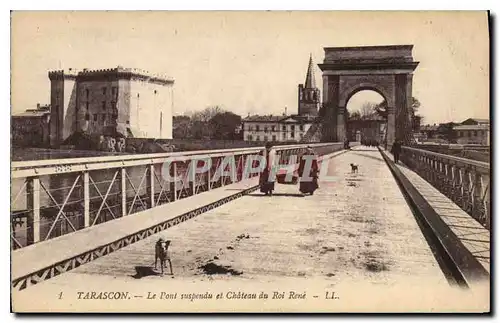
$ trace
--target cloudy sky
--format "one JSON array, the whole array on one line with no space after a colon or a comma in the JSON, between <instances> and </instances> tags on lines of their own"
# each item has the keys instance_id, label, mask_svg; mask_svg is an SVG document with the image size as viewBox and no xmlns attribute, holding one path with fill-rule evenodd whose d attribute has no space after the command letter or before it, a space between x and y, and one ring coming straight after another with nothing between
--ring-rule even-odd
<instances>
[{"instance_id":1,"label":"cloudy sky","mask_svg":"<svg viewBox=\"0 0 500 323\"><path fill-rule=\"evenodd\" d=\"M35 106L37 102L49 103L49 82L47 71L60 68L93 69L121 66L139 68L153 72L166 73L175 79L174 114L198 110L210 105L219 105L240 115L255 114L282 114L286 106L289 113L297 113L297 85L304 82L310 53L317 65L324 59L323 47L412 44L414 59L421 62L414 75L413 94L422 104L420 111L427 123L447 121L461 121L469 117L489 117L489 50L487 16L484 12L248 12L16 12L12 16L12 112L16 113ZM356 110L366 101L380 101L381 97L373 92L360 92L351 99L348 105L350 111ZM321 71L316 67L317 86L322 89Z\"/></svg>"}]
</instances>

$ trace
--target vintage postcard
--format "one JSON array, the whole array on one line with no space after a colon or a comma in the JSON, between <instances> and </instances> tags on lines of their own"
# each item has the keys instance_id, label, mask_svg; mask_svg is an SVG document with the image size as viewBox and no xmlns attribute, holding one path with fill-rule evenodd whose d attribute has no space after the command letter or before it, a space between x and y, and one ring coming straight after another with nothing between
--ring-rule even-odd
<instances>
[{"instance_id":1,"label":"vintage postcard","mask_svg":"<svg viewBox=\"0 0 500 323\"><path fill-rule=\"evenodd\" d=\"M389 312L490 313L491 182L490 173L490 16L484 11L15 11L11 12L11 211L10 216L11 310L17 312L205 312L209 313L248 312L370 313Z\"/></svg>"}]
</instances>

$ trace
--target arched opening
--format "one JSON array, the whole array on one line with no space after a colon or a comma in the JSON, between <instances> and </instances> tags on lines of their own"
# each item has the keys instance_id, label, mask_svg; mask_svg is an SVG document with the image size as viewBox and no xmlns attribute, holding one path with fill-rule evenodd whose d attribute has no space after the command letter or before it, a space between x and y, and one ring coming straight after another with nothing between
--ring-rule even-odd
<instances>
[{"instance_id":1,"label":"arched opening","mask_svg":"<svg viewBox=\"0 0 500 323\"><path fill-rule=\"evenodd\" d=\"M381 94L374 90L368 89L362 89L353 93L348 97L346 105L346 111L345 126L347 139L351 142L359 142L363 145L370 146L385 145L387 138L387 115L386 110L387 106L385 98Z\"/></svg>"}]
</instances>

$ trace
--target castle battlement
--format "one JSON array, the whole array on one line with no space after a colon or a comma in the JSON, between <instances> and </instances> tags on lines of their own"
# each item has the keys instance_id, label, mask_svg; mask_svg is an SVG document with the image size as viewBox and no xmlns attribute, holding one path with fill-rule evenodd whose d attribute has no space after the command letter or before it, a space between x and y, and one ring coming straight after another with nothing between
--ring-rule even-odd
<instances>
[{"instance_id":1,"label":"castle battlement","mask_svg":"<svg viewBox=\"0 0 500 323\"><path fill-rule=\"evenodd\" d=\"M78 70L71 68L66 69L54 70L48 72L49 79L63 78L67 78L74 79L78 76Z\"/></svg>"},{"instance_id":2,"label":"castle battlement","mask_svg":"<svg viewBox=\"0 0 500 323\"><path fill-rule=\"evenodd\" d=\"M48 71L48 75L50 79L63 78L77 78L86 79L90 77L102 77L111 76L129 78L135 78L156 83L169 84L173 84L175 80L171 77L160 73L154 73L138 68L127 68L120 66L114 67L116 68L94 69L90 70L86 68L79 70L68 68L70 69Z\"/></svg>"}]
</instances>

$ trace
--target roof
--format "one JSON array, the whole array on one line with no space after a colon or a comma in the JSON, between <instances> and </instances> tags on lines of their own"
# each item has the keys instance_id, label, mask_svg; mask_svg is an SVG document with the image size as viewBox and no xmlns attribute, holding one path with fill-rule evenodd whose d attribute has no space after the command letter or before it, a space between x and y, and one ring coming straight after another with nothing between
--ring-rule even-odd
<instances>
[{"instance_id":1,"label":"roof","mask_svg":"<svg viewBox=\"0 0 500 323\"><path fill-rule=\"evenodd\" d=\"M50 114L50 111L43 110L29 111L29 110L27 111L13 115L12 117L42 117Z\"/></svg>"},{"instance_id":2,"label":"roof","mask_svg":"<svg viewBox=\"0 0 500 323\"><path fill-rule=\"evenodd\" d=\"M67 70L53 70L48 73L50 80L59 77L69 77L82 79L86 79L90 77L100 77L112 75L128 75L141 78L149 80L153 82L158 82L166 84L173 84L175 79L165 74L157 73L153 73L142 69L134 68L127 68L120 66L112 68L100 69L89 69L85 68L82 70L73 69L71 68Z\"/></svg>"},{"instance_id":3,"label":"roof","mask_svg":"<svg viewBox=\"0 0 500 323\"><path fill-rule=\"evenodd\" d=\"M477 118L469 118L465 120L461 123L463 124L467 123L471 121L479 124L485 124L485 123L489 124L490 122L490 120L489 119Z\"/></svg>"},{"instance_id":4,"label":"roof","mask_svg":"<svg viewBox=\"0 0 500 323\"><path fill-rule=\"evenodd\" d=\"M249 116L243 119L242 121L245 122L278 122L284 119L286 119L290 116L282 115L278 116L272 115L252 115L254 116Z\"/></svg>"},{"instance_id":5,"label":"roof","mask_svg":"<svg viewBox=\"0 0 500 323\"><path fill-rule=\"evenodd\" d=\"M305 116L307 115L302 116L298 115L262 115L264 116L256 115L252 115L254 116L249 116L243 119L242 122L273 122L277 123L282 122L299 122L297 123L312 122L316 118L312 116Z\"/></svg>"},{"instance_id":6,"label":"roof","mask_svg":"<svg viewBox=\"0 0 500 323\"><path fill-rule=\"evenodd\" d=\"M461 125L453 127L454 130L484 130L489 129L489 124L484 125L484 124L482 125Z\"/></svg>"},{"instance_id":7,"label":"roof","mask_svg":"<svg viewBox=\"0 0 500 323\"><path fill-rule=\"evenodd\" d=\"M413 45L409 44L407 45L377 45L359 46L339 47L326 47L323 49L328 50L340 50L338 51L353 50L364 51L368 49L373 49L377 50L382 49L402 49L400 48L408 49L412 49Z\"/></svg>"},{"instance_id":8,"label":"roof","mask_svg":"<svg viewBox=\"0 0 500 323\"><path fill-rule=\"evenodd\" d=\"M420 131L437 131L439 126L437 125L425 125L420 127Z\"/></svg>"},{"instance_id":9,"label":"roof","mask_svg":"<svg viewBox=\"0 0 500 323\"><path fill-rule=\"evenodd\" d=\"M314 68L312 59L312 55L310 55L310 58L307 72L306 77L304 88L316 88L316 85L314 73Z\"/></svg>"}]
</instances>

